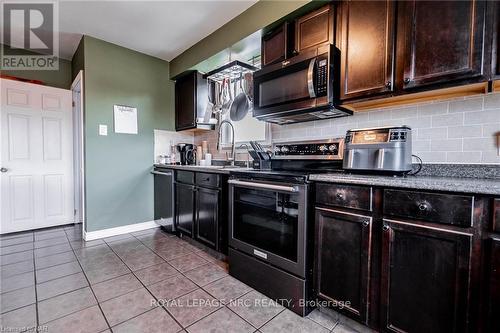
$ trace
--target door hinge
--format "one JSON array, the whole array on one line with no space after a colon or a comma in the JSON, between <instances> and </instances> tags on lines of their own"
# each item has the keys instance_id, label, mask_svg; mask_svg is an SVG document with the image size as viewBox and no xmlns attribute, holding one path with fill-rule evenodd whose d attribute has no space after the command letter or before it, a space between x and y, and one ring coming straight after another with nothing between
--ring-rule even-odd
<instances>
[{"instance_id":1,"label":"door hinge","mask_svg":"<svg viewBox=\"0 0 500 333\"><path fill-rule=\"evenodd\" d=\"M75 105L75 101L72 101L72 107L75 107L76 103Z\"/></svg>"},{"instance_id":2,"label":"door hinge","mask_svg":"<svg viewBox=\"0 0 500 333\"><path fill-rule=\"evenodd\" d=\"M74 216L78 215L77 214L77 209L74 209Z\"/></svg>"}]
</instances>

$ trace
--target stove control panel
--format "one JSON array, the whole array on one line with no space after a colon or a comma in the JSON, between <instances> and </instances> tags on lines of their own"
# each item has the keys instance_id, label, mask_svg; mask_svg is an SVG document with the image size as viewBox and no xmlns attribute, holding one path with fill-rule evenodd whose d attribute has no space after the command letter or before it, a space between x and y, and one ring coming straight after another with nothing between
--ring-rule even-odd
<instances>
[{"instance_id":1,"label":"stove control panel","mask_svg":"<svg viewBox=\"0 0 500 333\"><path fill-rule=\"evenodd\" d=\"M328 140L323 140L295 142L279 143L274 144L274 159L301 159L305 160L310 159L319 159L342 160L343 156L343 146L344 142L343 139L330 139Z\"/></svg>"}]
</instances>

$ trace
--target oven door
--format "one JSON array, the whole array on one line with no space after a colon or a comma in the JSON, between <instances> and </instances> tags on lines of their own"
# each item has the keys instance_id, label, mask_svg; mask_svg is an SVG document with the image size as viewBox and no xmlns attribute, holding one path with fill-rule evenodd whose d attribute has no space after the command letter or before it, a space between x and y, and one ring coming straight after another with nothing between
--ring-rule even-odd
<instances>
[{"instance_id":1,"label":"oven door","mask_svg":"<svg viewBox=\"0 0 500 333\"><path fill-rule=\"evenodd\" d=\"M290 184L240 179L230 179L230 208L229 245L233 248L260 259L303 278L305 277L305 251L307 204L307 184Z\"/></svg>"}]
</instances>

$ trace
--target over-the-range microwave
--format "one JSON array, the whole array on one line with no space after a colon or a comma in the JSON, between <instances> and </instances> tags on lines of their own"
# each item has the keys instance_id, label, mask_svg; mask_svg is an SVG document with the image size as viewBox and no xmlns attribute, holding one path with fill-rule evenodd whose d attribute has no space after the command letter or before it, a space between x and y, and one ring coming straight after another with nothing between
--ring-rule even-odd
<instances>
[{"instance_id":1,"label":"over-the-range microwave","mask_svg":"<svg viewBox=\"0 0 500 333\"><path fill-rule=\"evenodd\" d=\"M254 73L254 107L253 114L257 119L280 124L284 124L309 121L351 115L352 111L338 106L339 86L339 50L330 44L315 50L307 51L280 63L270 65Z\"/></svg>"}]
</instances>

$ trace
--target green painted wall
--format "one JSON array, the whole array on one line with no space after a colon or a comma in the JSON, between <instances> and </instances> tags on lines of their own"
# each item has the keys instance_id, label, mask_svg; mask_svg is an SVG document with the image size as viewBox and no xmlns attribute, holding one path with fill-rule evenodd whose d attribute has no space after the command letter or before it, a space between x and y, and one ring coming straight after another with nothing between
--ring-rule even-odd
<instances>
[{"instance_id":1,"label":"green painted wall","mask_svg":"<svg viewBox=\"0 0 500 333\"><path fill-rule=\"evenodd\" d=\"M150 172L153 162L154 128L173 129L172 83L169 79L169 63L156 58L84 35L81 53L83 50L85 122L86 231L93 231L153 220L153 178ZM115 134L113 130L113 104L129 105L138 108L138 135L122 134ZM98 136L98 124L108 125L108 136ZM77 53L76 62L82 63L81 54Z\"/></svg>"},{"instance_id":2,"label":"green painted wall","mask_svg":"<svg viewBox=\"0 0 500 333\"><path fill-rule=\"evenodd\" d=\"M277 1L269 0L261 0L208 36L203 39L175 58L170 63L170 71L171 77L181 73L213 55L227 48L249 35L265 27L310 2L310 0L294 0L290 1L284 0Z\"/></svg>"},{"instance_id":3,"label":"green painted wall","mask_svg":"<svg viewBox=\"0 0 500 333\"><path fill-rule=\"evenodd\" d=\"M33 80L38 80L43 81L45 85L59 88L68 89L70 88L72 82L71 69L71 61L63 59L59 59L59 70L55 71L51 70L15 70L17 71L9 70L1 70L1 73L5 75L15 76L21 78ZM35 54L35 53L25 50L25 54ZM0 48L1 47L9 48L9 46L0 44Z\"/></svg>"}]
</instances>

